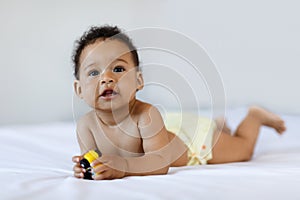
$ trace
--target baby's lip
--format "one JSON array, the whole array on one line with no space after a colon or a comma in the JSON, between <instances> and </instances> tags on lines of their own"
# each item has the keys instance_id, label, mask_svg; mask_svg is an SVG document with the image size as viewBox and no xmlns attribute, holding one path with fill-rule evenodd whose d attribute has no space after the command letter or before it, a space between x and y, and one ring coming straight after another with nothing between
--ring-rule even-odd
<instances>
[{"instance_id":1,"label":"baby's lip","mask_svg":"<svg viewBox=\"0 0 300 200\"><path fill-rule=\"evenodd\" d=\"M117 92L112 89L109 88L104 90L103 91L100 95L100 97L113 96L119 94Z\"/></svg>"}]
</instances>

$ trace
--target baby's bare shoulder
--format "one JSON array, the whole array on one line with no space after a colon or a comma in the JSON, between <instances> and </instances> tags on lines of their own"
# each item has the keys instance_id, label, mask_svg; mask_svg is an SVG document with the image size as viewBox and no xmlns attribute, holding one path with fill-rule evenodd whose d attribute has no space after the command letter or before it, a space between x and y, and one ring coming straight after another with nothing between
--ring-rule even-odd
<instances>
[{"instance_id":1,"label":"baby's bare shoulder","mask_svg":"<svg viewBox=\"0 0 300 200\"><path fill-rule=\"evenodd\" d=\"M150 104L139 100L137 100L134 107L134 112L137 113L141 114L142 112L146 112L148 110L152 107L154 106Z\"/></svg>"},{"instance_id":2,"label":"baby's bare shoulder","mask_svg":"<svg viewBox=\"0 0 300 200\"><path fill-rule=\"evenodd\" d=\"M143 101L138 101L134 113L135 116L137 117L139 124L147 124L153 120L153 118L159 117L161 116L159 110L154 106L148 103L142 102Z\"/></svg>"},{"instance_id":3,"label":"baby's bare shoulder","mask_svg":"<svg viewBox=\"0 0 300 200\"><path fill-rule=\"evenodd\" d=\"M137 100L136 104L132 113L133 115L139 117L137 118L144 117L145 115L147 116L152 108L154 108L154 109L156 108L152 105L148 103Z\"/></svg>"},{"instance_id":4,"label":"baby's bare shoulder","mask_svg":"<svg viewBox=\"0 0 300 200\"><path fill-rule=\"evenodd\" d=\"M81 117L77 122L77 129L90 129L93 124L95 120L94 117L95 119L95 115L94 111L91 111Z\"/></svg>"}]
</instances>

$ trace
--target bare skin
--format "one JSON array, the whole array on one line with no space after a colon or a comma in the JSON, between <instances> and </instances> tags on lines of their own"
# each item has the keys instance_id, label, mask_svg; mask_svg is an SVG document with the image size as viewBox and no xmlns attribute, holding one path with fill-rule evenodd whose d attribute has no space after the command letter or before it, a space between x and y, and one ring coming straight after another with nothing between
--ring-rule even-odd
<instances>
[{"instance_id":1,"label":"bare skin","mask_svg":"<svg viewBox=\"0 0 300 200\"><path fill-rule=\"evenodd\" d=\"M98 148L102 153L101 157L92 163L96 173L95 180L120 178L131 175L143 175L166 174L171 164L171 152L168 135L161 116L157 109L149 104L136 100L135 93L143 88L143 79L140 72L136 69L131 55L127 46L118 40L109 40L105 41L101 40L85 47L80 58L79 80L74 80L74 89L77 95L93 108L93 111L84 116L77 124L77 135L82 154L91 149ZM79 162L83 155L72 157L75 163L74 170L75 177L82 178L84 170L80 167Z\"/></svg>"},{"instance_id":2,"label":"bare skin","mask_svg":"<svg viewBox=\"0 0 300 200\"><path fill-rule=\"evenodd\" d=\"M282 134L286 129L284 121L277 115L266 110L260 107L254 106L249 108L248 113L244 119L239 125L236 131L231 135L227 132L221 131L220 133L217 131L215 132L214 137L213 144L216 144L213 148L213 159L209 160L208 163L211 164L225 163L232 162L247 161L251 159L253 154L258 135L259 135L260 127L265 126L273 128L278 134ZM228 130L227 128L224 129Z\"/></svg>"},{"instance_id":3,"label":"bare skin","mask_svg":"<svg viewBox=\"0 0 300 200\"><path fill-rule=\"evenodd\" d=\"M234 162L249 161L252 157L255 146L259 132L260 127L265 126L273 128L278 134L282 134L286 129L284 121L277 115L266 110L260 107L254 106L249 108L249 109L247 114L245 118L239 125L236 131L233 134L228 126L224 117L220 117L215 120L218 129L214 132L213 144L215 144L212 149L213 159L209 160L207 164L216 164ZM173 147L174 150L173 157L177 157L178 159L173 162L171 166L185 166L188 160L187 152L187 148L174 133L168 132L170 141L174 139L176 146ZM182 153L184 148L185 150L183 154ZM181 152L181 156L178 158L178 157Z\"/></svg>"},{"instance_id":4,"label":"bare skin","mask_svg":"<svg viewBox=\"0 0 300 200\"><path fill-rule=\"evenodd\" d=\"M117 40L112 40L106 43L101 40L85 47L80 58L79 80L74 80L74 89L77 95L94 109L81 118L77 124L77 136L81 151L81 155L76 155L72 159L75 164L73 169L75 177L82 178L85 171L79 163L84 153L92 149L99 149L103 155L92 163L95 173L94 180L113 179L133 175L145 175L166 174L170 166L184 166L188 163L187 147L179 138L165 128L162 118L158 110L150 104L135 99L135 93L143 88L143 81L142 74L136 70L130 53L125 52L129 50L126 45ZM212 151L213 159L207 161L211 164L244 161L251 159L256 142L260 127L265 126L273 128L280 134L285 131L284 121L278 116L259 107L250 107L247 115L233 134L225 122L224 118L216 118L217 129L214 134L213 144L215 145Z\"/></svg>"},{"instance_id":5,"label":"bare skin","mask_svg":"<svg viewBox=\"0 0 300 200\"><path fill-rule=\"evenodd\" d=\"M219 117L215 119L216 124L218 131L222 131L220 132L231 134L232 132L229 126L227 125L226 120L224 117Z\"/></svg>"}]
</instances>

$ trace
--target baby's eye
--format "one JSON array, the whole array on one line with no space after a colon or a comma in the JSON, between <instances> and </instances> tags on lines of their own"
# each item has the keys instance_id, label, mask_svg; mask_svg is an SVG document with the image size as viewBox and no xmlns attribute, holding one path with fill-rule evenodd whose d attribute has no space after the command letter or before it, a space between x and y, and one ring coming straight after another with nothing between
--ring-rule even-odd
<instances>
[{"instance_id":1,"label":"baby's eye","mask_svg":"<svg viewBox=\"0 0 300 200\"><path fill-rule=\"evenodd\" d=\"M90 74L87 75L91 76L95 76L99 75L99 71L95 70L92 71L88 73Z\"/></svg>"},{"instance_id":2,"label":"baby's eye","mask_svg":"<svg viewBox=\"0 0 300 200\"><path fill-rule=\"evenodd\" d=\"M113 70L113 72L121 72L125 71L125 68L122 66L116 66Z\"/></svg>"}]
</instances>

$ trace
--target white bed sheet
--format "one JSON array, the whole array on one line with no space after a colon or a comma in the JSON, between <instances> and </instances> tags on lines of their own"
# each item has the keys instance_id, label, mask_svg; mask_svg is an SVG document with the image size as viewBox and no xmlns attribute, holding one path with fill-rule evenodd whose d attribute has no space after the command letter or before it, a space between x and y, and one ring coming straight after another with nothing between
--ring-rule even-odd
<instances>
[{"instance_id":1,"label":"white bed sheet","mask_svg":"<svg viewBox=\"0 0 300 200\"><path fill-rule=\"evenodd\" d=\"M0 144L1 148L0 157L1 162L0 169L0 199L244 199L273 199L300 199L300 135L298 127L300 123L300 116L292 116L284 115L288 129L284 135L279 136L269 128L262 128L253 159L249 162L234 163L226 164L172 168L167 175L149 176L142 177L134 176L116 180L100 181L80 180L73 177L71 157L79 152L75 134L75 122L65 122L28 126L8 126L0 127ZM228 111L227 115L229 124L234 128L244 115L247 110L243 108Z\"/></svg>"}]
</instances>

